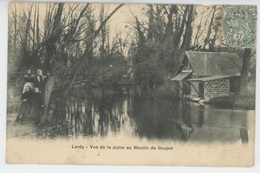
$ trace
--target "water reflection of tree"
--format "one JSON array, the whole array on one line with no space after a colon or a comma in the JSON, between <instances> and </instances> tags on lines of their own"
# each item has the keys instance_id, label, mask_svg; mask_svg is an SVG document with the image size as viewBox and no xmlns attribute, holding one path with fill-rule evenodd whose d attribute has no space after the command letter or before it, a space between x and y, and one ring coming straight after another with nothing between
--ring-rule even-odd
<instances>
[{"instance_id":1,"label":"water reflection of tree","mask_svg":"<svg viewBox=\"0 0 260 173\"><path fill-rule=\"evenodd\" d=\"M241 128L239 129L240 131L241 142L244 144L247 144L249 139L248 134L248 130L244 128Z\"/></svg>"},{"instance_id":2,"label":"water reflection of tree","mask_svg":"<svg viewBox=\"0 0 260 173\"><path fill-rule=\"evenodd\" d=\"M93 108L91 100L89 100L88 103L86 103L84 104L85 108L84 118L83 125L83 134L87 136L93 136L94 134L94 128L95 124L94 119Z\"/></svg>"},{"instance_id":3,"label":"water reflection of tree","mask_svg":"<svg viewBox=\"0 0 260 173\"><path fill-rule=\"evenodd\" d=\"M67 103L66 105L66 100L61 98L57 98L55 102L55 108L53 112L54 116L54 121L58 123L63 124L66 120L66 109Z\"/></svg>"},{"instance_id":4,"label":"water reflection of tree","mask_svg":"<svg viewBox=\"0 0 260 173\"><path fill-rule=\"evenodd\" d=\"M98 126L100 133L101 136L106 136L108 132L108 118L111 116L112 112L112 99L110 102L109 99L104 97L102 93L102 98L100 102L98 107L99 115Z\"/></svg>"},{"instance_id":5,"label":"water reflection of tree","mask_svg":"<svg viewBox=\"0 0 260 173\"><path fill-rule=\"evenodd\" d=\"M76 137L81 135L84 136L96 136L98 135L103 136L107 136L109 132L116 134L122 127L126 119L128 119L128 107L129 105L126 98L122 97L117 97L108 95L103 92L101 98L88 97L84 99L80 99L72 98L69 100L61 99L57 99L54 104L54 108L55 121L56 123L67 124L69 127L69 134Z\"/></svg>"},{"instance_id":6,"label":"water reflection of tree","mask_svg":"<svg viewBox=\"0 0 260 173\"><path fill-rule=\"evenodd\" d=\"M179 107L178 102L169 100L157 100L157 101L146 99L136 99L134 100L133 109L133 115L136 123L135 130L136 135L150 139L162 139L160 140L168 139L174 139L181 140L182 136L178 123L176 123L176 119L178 119L179 113Z\"/></svg>"},{"instance_id":7,"label":"water reflection of tree","mask_svg":"<svg viewBox=\"0 0 260 173\"><path fill-rule=\"evenodd\" d=\"M191 110L190 103L185 101L182 101L181 103L182 105L179 117L179 119L181 121L177 121L177 123L179 126L180 132L181 130L182 138L183 140L187 140L191 138L190 137L191 134L194 130L192 123Z\"/></svg>"}]
</instances>

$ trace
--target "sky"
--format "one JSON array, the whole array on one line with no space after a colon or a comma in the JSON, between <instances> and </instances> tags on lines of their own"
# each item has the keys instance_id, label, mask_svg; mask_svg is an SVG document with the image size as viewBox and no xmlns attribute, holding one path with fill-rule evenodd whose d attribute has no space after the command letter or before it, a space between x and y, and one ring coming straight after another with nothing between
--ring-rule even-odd
<instances>
[{"instance_id":1,"label":"sky","mask_svg":"<svg viewBox=\"0 0 260 173\"><path fill-rule=\"evenodd\" d=\"M144 16L142 11L140 10L146 5L140 4L126 4L120 8L110 19L108 23L109 23L112 32L113 31L120 31L125 30L127 24L128 25L132 18L133 20L133 15L139 16L137 17L139 18L143 18ZM9 14L11 17L13 11L16 5L16 7L19 14L19 10L21 13L23 9L29 9L29 5L32 3L10 3L9 8ZM46 9L48 3L39 3L40 15L40 17L43 21L45 17ZM108 15L120 4L105 4L104 9L106 14ZM94 9L94 15L99 16L101 4L91 4ZM67 10L65 6L64 12L64 14ZM32 17L34 13L32 10Z\"/></svg>"}]
</instances>

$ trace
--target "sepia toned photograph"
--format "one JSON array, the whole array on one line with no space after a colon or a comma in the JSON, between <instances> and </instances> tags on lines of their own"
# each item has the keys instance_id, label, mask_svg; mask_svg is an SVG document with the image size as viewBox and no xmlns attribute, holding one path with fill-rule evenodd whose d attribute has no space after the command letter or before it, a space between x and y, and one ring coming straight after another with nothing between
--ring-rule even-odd
<instances>
[{"instance_id":1,"label":"sepia toned photograph","mask_svg":"<svg viewBox=\"0 0 260 173\"><path fill-rule=\"evenodd\" d=\"M256 54L257 19L257 7L253 5L223 5L207 6L191 4L132 4L76 3L11 2L8 11L8 57L6 138L6 163L11 164L74 164L97 165L194 166L222 166L249 167L254 166L255 130Z\"/></svg>"}]
</instances>

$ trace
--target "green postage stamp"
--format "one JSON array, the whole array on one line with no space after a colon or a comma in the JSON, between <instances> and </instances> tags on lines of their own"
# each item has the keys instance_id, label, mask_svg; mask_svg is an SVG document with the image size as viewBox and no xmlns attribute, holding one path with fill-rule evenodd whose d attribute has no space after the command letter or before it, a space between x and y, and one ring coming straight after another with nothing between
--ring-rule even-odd
<instances>
[{"instance_id":1,"label":"green postage stamp","mask_svg":"<svg viewBox=\"0 0 260 173\"><path fill-rule=\"evenodd\" d=\"M234 6L230 7L224 8L225 16L224 15L223 25L224 43L230 46L243 47L252 47L254 46L256 31L256 21L255 6Z\"/></svg>"}]
</instances>

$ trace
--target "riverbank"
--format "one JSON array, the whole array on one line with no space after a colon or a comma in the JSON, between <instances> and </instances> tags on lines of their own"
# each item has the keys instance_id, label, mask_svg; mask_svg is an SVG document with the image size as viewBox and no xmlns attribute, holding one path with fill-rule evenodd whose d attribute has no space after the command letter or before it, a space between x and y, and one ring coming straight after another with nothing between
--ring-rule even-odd
<instances>
[{"instance_id":1,"label":"riverbank","mask_svg":"<svg viewBox=\"0 0 260 173\"><path fill-rule=\"evenodd\" d=\"M230 96L220 97L212 98L209 102L209 104L212 104L218 106L232 108L241 108L251 110L255 109L255 96L251 95L242 96L232 95L234 96Z\"/></svg>"},{"instance_id":2,"label":"riverbank","mask_svg":"<svg viewBox=\"0 0 260 173\"><path fill-rule=\"evenodd\" d=\"M40 127L33 123L32 122L29 118L25 118L23 122L21 123L16 123L15 121L17 114L13 113L7 115L7 137L10 138L16 137L23 138L38 138L41 133L41 127Z\"/></svg>"},{"instance_id":3,"label":"riverbank","mask_svg":"<svg viewBox=\"0 0 260 173\"><path fill-rule=\"evenodd\" d=\"M59 138L67 136L68 130L66 126L67 125L63 125L56 123L49 123L42 125L36 125L32 120L30 117L25 118L23 122L19 123L15 122L15 121L17 114L13 113L7 115L7 137L10 138L18 137L19 138L35 138L48 139L52 139Z\"/></svg>"},{"instance_id":4,"label":"riverbank","mask_svg":"<svg viewBox=\"0 0 260 173\"><path fill-rule=\"evenodd\" d=\"M178 97L177 87L179 86L174 85L170 82L166 82L165 84L156 88L147 89L142 91L143 92L138 92L138 90L137 88L134 96L138 97L154 99L177 99Z\"/></svg>"}]
</instances>

